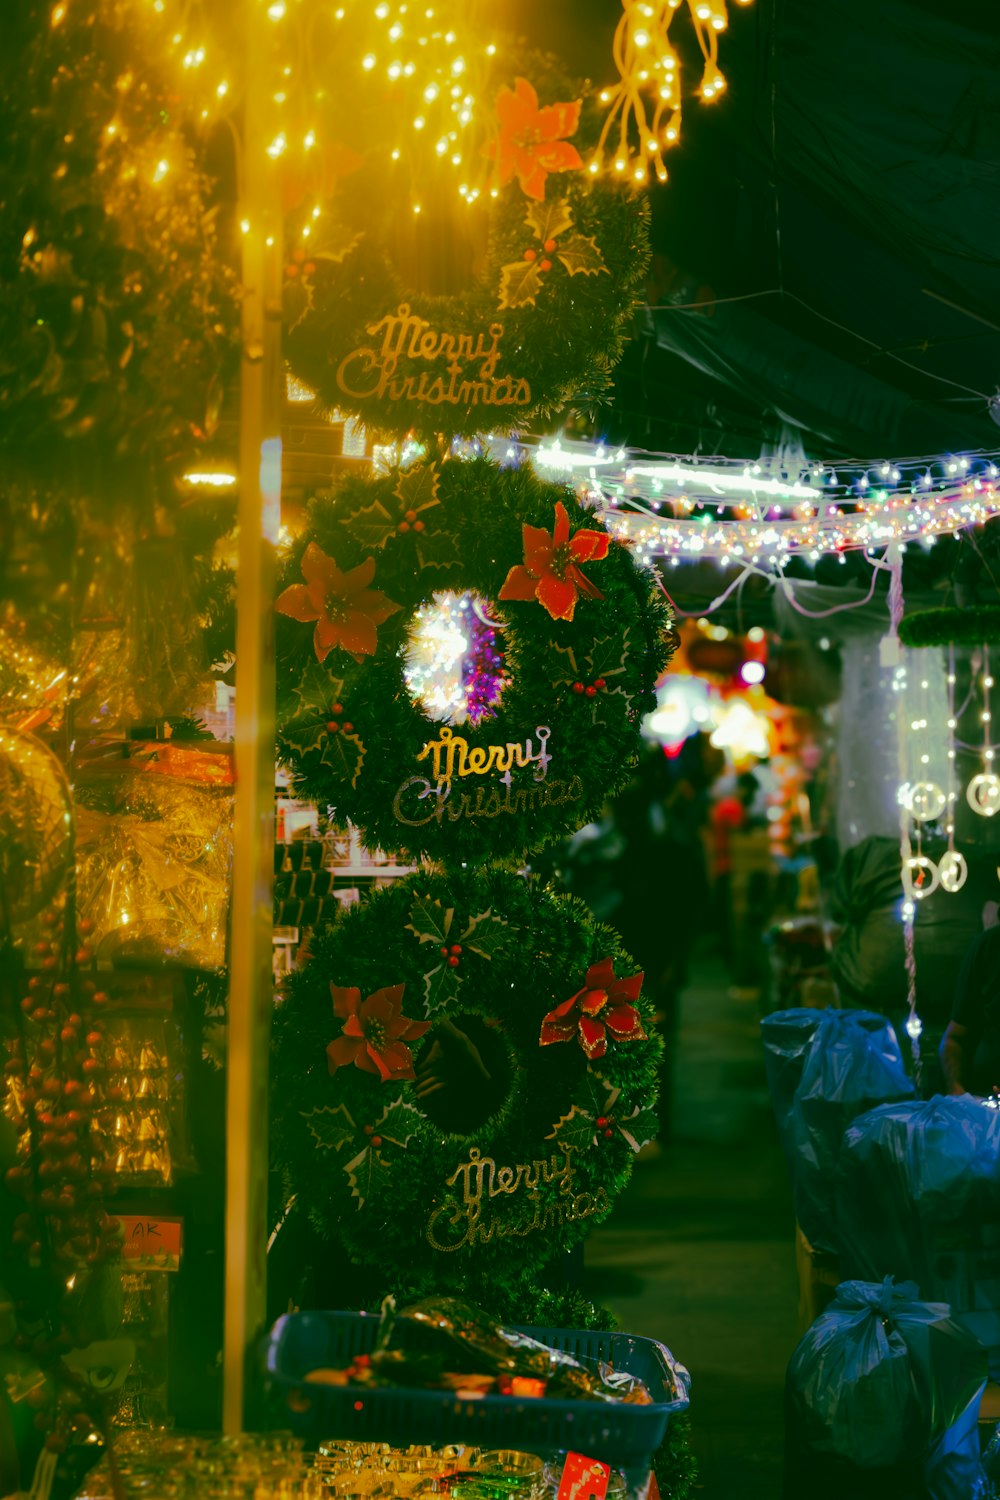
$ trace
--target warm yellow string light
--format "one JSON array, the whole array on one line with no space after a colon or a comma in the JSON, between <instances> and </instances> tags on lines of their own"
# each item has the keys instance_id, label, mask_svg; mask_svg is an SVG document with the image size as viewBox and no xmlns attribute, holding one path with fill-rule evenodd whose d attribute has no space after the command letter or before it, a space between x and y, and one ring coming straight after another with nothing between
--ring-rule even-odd
<instances>
[{"instance_id":1,"label":"warm yellow string light","mask_svg":"<svg viewBox=\"0 0 1000 1500\"><path fill-rule=\"evenodd\" d=\"M488 169L480 151L492 127L492 99L484 105L485 80L498 49L483 18L484 0L442 0L415 4L360 0L338 5L332 0L259 0L259 23L269 28L275 80L267 101L275 123L268 134L267 155L288 180L316 185L298 233L307 242L320 198L339 157L348 155L332 121L344 117L345 99L352 96L379 116L380 138L373 150L410 169L410 181L425 180L429 168L451 174L460 197L471 205L483 195ZM132 0L139 16L157 30L150 38L155 51L174 60L187 116L207 127L232 116L241 96L232 38L211 34L210 6L189 0ZM336 58L341 75L334 90L323 68L324 59ZM384 141L386 123L397 137ZM171 163L166 162L156 181L162 181Z\"/></svg>"},{"instance_id":2,"label":"warm yellow string light","mask_svg":"<svg viewBox=\"0 0 1000 1500\"><path fill-rule=\"evenodd\" d=\"M640 186L646 183L651 169L661 182L668 178L663 153L679 141L682 113L681 61L669 37L671 24L683 0L622 0L623 11L614 37L613 54L620 82L601 91L600 101L609 108L596 152L587 166L593 176L604 170ZM725 0L686 0L705 64L698 92L703 102L711 102L723 92L727 83L718 65L718 38L729 22ZM750 4L753 0L735 0L739 4ZM617 140L612 143L617 123Z\"/></svg>"}]
</instances>

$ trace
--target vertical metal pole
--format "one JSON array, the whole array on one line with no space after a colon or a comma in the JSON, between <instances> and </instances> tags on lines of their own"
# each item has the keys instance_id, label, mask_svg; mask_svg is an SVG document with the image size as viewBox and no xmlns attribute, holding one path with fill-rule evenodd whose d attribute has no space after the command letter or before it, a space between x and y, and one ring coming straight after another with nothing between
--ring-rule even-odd
<instances>
[{"instance_id":1,"label":"vertical metal pole","mask_svg":"<svg viewBox=\"0 0 1000 1500\"><path fill-rule=\"evenodd\" d=\"M236 787L228 1039L227 1150L223 1428L228 1435L243 1430L247 1351L264 1326L266 1307L267 1163L267 1074L272 985L272 901L274 822L274 678L273 621L274 548L280 515L282 365L280 324L281 208L276 168L266 154L268 81L267 18L260 0L246 0L247 43L241 205L243 272L237 651L235 714Z\"/></svg>"}]
</instances>

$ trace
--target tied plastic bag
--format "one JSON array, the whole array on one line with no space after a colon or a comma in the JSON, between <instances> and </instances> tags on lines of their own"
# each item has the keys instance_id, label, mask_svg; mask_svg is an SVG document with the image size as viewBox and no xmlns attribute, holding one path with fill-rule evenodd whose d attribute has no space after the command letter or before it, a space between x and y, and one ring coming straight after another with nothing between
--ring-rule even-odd
<instances>
[{"instance_id":1,"label":"tied plastic bag","mask_svg":"<svg viewBox=\"0 0 1000 1500\"><path fill-rule=\"evenodd\" d=\"M989 1351L991 1372L1000 1373L1000 1113L970 1095L880 1106L855 1121L845 1135L836 1180L837 1218L843 1268L847 1274L871 1279L891 1274L913 1278L924 1296L948 1303L956 1320L976 1335Z\"/></svg>"},{"instance_id":2,"label":"tied plastic bag","mask_svg":"<svg viewBox=\"0 0 1000 1500\"><path fill-rule=\"evenodd\" d=\"M976 1340L950 1318L947 1306L919 1301L917 1285L887 1278L881 1283L852 1281L840 1284L833 1302L809 1329L792 1356L786 1378L786 1459L785 1492L787 1500L831 1500L849 1493L854 1500L869 1496L899 1500L987 1500L993 1494L980 1459L977 1412L986 1381L986 1356Z\"/></svg>"},{"instance_id":3,"label":"tied plastic bag","mask_svg":"<svg viewBox=\"0 0 1000 1500\"><path fill-rule=\"evenodd\" d=\"M792 1009L770 1015L761 1023L767 1076L781 1142L791 1173L796 1214L804 1235L814 1248L836 1252L839 1247L835 1227L835 1202L833 1175L845 1128L859 1115L884 1102L912 1098L915 1087L905 1073L896 1033L885 1017L866 1011Z\"/></svg>"}]
</instances>

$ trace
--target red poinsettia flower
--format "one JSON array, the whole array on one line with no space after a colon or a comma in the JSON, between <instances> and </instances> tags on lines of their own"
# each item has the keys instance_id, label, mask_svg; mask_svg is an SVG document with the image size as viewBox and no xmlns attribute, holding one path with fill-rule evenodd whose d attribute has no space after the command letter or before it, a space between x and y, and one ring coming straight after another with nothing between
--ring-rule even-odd
<instances>
[{"instance_id":1,"label":"red poinsettia flower","mask_svg":"<svg viewBox=\"0 0 1000 1500\"><path fill-rule=\"evenodd\" d=\"M577 131L582 101L555 104L539 109L537 92L527 80L518 77L514 90L504 87L497 97L496 112L499 127L498 134L484 149L484 155L496 162L498 186L504 187L516 175L525 194L539 200L544 199L547 174L553 172L582 168L583 162L577 150L565 138Z\"/></svg>"},{"instance_id":2,"label":"red poinsettia flower","mask_svg":"<svg viewBox=\"0 0 1000 1500\"><path fill-rule=\"evenodd\" d=\"M364 1071L378 1074L383 1082L415 1079L411 1050L403 1043L423 1037L431 1023L414 1021L402 1014L401 1006L405 985L399 985L378 990L362 1002L360 989L331 985L334 1014L344 1020L343 1033L326 1047L330 1074L340 1067L353 1063Z\"/></svg>"},{"instance_id":3,"label":"red poinsettia flower","mask_svg":"<svg viewBox=\"0 0 1000 1500\"><path fill-rule=\"evenodd\" d=\"M589 1060L603 1058L607 1048L607 1032L619 1043L646 1039L641 1018L633 1003L638 999L644 976L642 972L623 978L615 977L612 957L607 957L587 970L584 987L545 1016L541 1027L540 1046L578 1039Z\"/></svg>"},{"instance_id":4,"label":"red poinsettia flower","mask_svg":"<svg viewBox=\"0 0 1000 1500\"><path fill-rule=\"evenodd\" d=\"M603 595L581 571L577 563L606 558L609 546L608 534L590 529L580 529L570 539L568 513L562 501L556 503L554 530L551 536L542 528L523 524L525 562L511 568L498 596L503 600L538 600L554 619L573 620L578 593L582 592L596 599L603 599Z\"/></svg>"},{"instance_id":5,"label":"red poinsettia flower","mask_svg":"<svg viewBox=\"0 0 1000 1500\"><path fill-rule=\"evenodd\" d=\"M310 541L302 557L301 566L306 583L290 585L279 597L275 606L277 611L303 622L315 621L314 646L318 660L322 663L333 648L339 646L359 660L362 656L374 654L377 646L377 626L401 607L370 586L375 570L375 558L370 557L356 568L344 572L314 543Z\"/></svg>"}]
</instances>

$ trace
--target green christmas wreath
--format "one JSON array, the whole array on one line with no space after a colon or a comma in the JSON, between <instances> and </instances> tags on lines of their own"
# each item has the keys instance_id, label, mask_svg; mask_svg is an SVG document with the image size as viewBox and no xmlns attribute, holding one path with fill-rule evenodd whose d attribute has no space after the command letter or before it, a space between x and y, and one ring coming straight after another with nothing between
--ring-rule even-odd
<instances>
[{"instance_id":1,"label":"green christmas wreath","mask_svg":"<svg viewBox=\"0 0 1000 1500\"><path fill-rule=\"evenodd\" d=\"M284 568L277 620L279 751L301 793L363 827L369 843L444 858L492 861L521 854L588 821L630 773L640 717L654 706L653 686L667 659L669 614L650 577L566 488L541 482L528 467L503 469L488 460L452 460L374 479L351 478L337 491L314 501L307 529ZM450 648L463 665L448 672L442 664Z\"/></svg>"},{"instance_id":2,"label":"green christmas wreath","mask_svg":"<svg viewBox=\"0 0 1000 1500\"><path fill-rule=\"evenodd\" d=\"M650 257L647 204L624 187L589 176L582 154L601 126L593 105L581 116L582 100L541 104L534 86L521 77L498 91L496 132L486 154L493 157L492 194L468 208L449 190L461 220L413 245L397 195L375 166L347 178L338 196L308 228L309 238L288 264L285 295L285 353L293 374L317 393L324 406L353 414L377 431L466 434L517 429L574 401L590 406L604 394L642 297ZM488 212L486 250L468 249L463 291L439 295L427 289L444 263L463 258L455 246L476 216ZM539 85L554 100L564 86L549 75Z\"/></svg>"},{"instance_id":3,"label":"green christmas wreath","mask_svg":"<svg viewBox=\"0 0 1000 1500\"><path fill-rule=\"evenodd\" d=\"M906 616L900 621L899 634L901 641L907 646L920 648L951 644L974 646L1000 639L1000 607L987 605L958 608L939 608L919 611Z\"/></svg>"},{"instance_id":4,"label":"green christmas wreath","mask_svg":"<svg viewBox=\"0 0 1000 1500\"><path fill-rule=\"evenodd\" d=\"M516 1291L605 1217L629 1177L634 1153L656 1133L656 1075L662 1044L650 1025L651 1006L634 966L613 930L596 924L582 904L507 871L413 876L387 886L316 936L308 962L291 977L275 1018L272 1088L273 1164L283 1172L286 1187L322 1232L339 1240L357 1262L376 1266L398 1290L463 1289L488 1306L516 1307Z\"/></svg>"}]
</instances>

